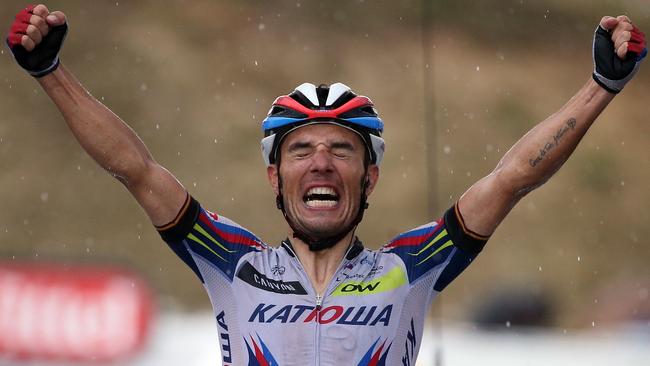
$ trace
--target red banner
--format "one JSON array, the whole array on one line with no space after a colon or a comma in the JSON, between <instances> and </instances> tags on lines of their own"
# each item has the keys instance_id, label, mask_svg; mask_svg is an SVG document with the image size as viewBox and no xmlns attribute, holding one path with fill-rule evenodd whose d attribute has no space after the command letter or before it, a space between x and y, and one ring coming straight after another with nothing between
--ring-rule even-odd
<instances>
[{"instance_id":1,"label":"red banner","mask_svg":"<svg viewBox=\"0 0 650 366\"><path fill-rule=\"evenodd\" d=\"M78 361L110 362L133 355L144 345L152 318L152 305L150 293L143 281L133 274L126 271L108 268L4 264L0 263L0 358L19 360Z\"/></svg>"}]
</instances>

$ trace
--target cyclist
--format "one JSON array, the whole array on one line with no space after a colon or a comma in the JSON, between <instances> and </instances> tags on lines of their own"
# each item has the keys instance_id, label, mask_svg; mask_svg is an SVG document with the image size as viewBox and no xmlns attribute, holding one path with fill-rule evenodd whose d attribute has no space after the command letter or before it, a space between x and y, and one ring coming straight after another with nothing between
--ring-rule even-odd
<instances>
[{"instance_id":1,"label":"cyclist","mask_svg":"<svg viewBox=\"0 0 650 366\"><path fill-rule=\"evenodd\" d=\"M384 153L383 124L370 100L351 91L345 84L322 85L302 84L290 94L277 98L263 123L262 153L277 205L287 220L289 236L278 248L271 247L233 221L203 208L171 174L154 160L138 136L114 114L90 95L60 62L58 55L67 31L66 16L41 5L26 8L18 14L6 40L18 63L35 77L60 110L79 143L103 167L125 185L150 218L172 250L194 271L208 291L215 313L224 364L249 365L378 365L415 364L427 309L437 295L473 261L501 221L522 197L549 179L567 159L595 119L636 72L646 52L644 35L624 16L603 18L595 32L593 49L595 68L591 78L564 107L528 132L504 156L492 172L477 182L438 220L403 233L376 251L367 250L354 234L379 176L379 167Z\"/></svg>"}]
</instances>

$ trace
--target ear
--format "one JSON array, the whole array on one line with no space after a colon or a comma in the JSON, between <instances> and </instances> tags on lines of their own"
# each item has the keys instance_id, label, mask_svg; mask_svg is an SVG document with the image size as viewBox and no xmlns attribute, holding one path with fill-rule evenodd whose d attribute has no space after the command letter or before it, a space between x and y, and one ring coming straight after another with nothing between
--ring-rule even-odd
<instances>
[{"instance_id":1,"label":"ear","mask_svg":"<svg viewBox=\"0 0 650 366\"><path fill-rule=\"evenodd\" d=\"M379 176L379 167L376 165L372 164L368 166L368 170L366 176L366 181L367 181L365 194L368 198L370 195L373 191L377 183Z\"/></svg>"},{"instance_id":2,"label":"ear","mask_svg":"<svg viewBox=\"0 0 650 366\"><path fill-rule=\"evenodd\" d=\"M278 180L279 178L278 173L278 169L276 164L272 164L267 167L267 176L270 184L276 196L279 195L279 187Z\"/></svg>"}]
</instances>

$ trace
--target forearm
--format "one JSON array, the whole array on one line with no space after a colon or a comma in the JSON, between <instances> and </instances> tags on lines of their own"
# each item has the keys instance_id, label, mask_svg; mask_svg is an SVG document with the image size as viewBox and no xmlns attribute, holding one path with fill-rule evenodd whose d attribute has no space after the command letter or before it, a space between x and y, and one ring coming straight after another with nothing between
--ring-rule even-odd
<instances>
[{"instance_id":1,"label":"forearm","mask_svg":"<svg viewBox=\"0 0 650 366\"><path fill-rule=\"evenodd\" d=\"M626 16L613 17L605 16L601 20L594 36L593 53L595 66L593 76L598 81L599 85L592 78L577 92L573 98L556 113L540 123L519 140L503 157L493 172L472 185L459 199L458 206L467 228L482 235L490 235L523 196L545 182L564 164L595 120L613 98L615 93L620 92L628 81L634 76L645 53L645 38L642 32L635 28Z\"/></svg>"},{"instance_id":2,"label":"forearm","mask_svg":"<svg viewBox=\"0 0 650 366\"><path fill-rule=\"evenodd\" d=\"M146 147L132 129L106 107L89 94L70 72L62 65L54 72L37 80L59 109L73 134L87 153L105 169L124 183L136 179L152 159Z\"/></svg>"},{"instance_id":3,"label":"forearm","mask_svg":"<svg viewBox=\"0 0 650 366\"><path fill-rule=\"evenodd\" d=\"M525 135L507 152L499 163L495 171L505 185L515 196L520 197L544 183L564 164L600 113L613 99L614 95L607 92L590 79L567 104L562 107L559 111L537 125Z\"/></svg>"},{"instance_id":4,"label":"forearm","mask_svg":"<svg viewBox=\"0 0 650 366\"><path fill-rule=\"evenodd\" d=\"M459 200L459 208L469 229L482 235L491 235L499 224L522 197L548 180L564 163L575 149L596 118L613 98L613 94L607 92L590 79L562 109L538 124L518 141L503 157L493 172L480 180L466 191Z\"/></svg>"},{"instance_id":5,"label":"forearm","mask_svg":"<svg viewBox=\"0 0 650 366\"><path fill-rule=\"evenodd\" d=\"M37 80L59 109L73 134L89 155L124 184L152 220L153 225L164 225L174 219L186 201L187 193L182 184L168 171L153 160L145 145L128 125L88 93L72 74L59 64L58 54L68 29L65 14L59 11L50 12L45 5L40 5L26 7L16 16L7 41L14 56L19 64L32 75L39 77Z\"/></svg>"}]
</instances>

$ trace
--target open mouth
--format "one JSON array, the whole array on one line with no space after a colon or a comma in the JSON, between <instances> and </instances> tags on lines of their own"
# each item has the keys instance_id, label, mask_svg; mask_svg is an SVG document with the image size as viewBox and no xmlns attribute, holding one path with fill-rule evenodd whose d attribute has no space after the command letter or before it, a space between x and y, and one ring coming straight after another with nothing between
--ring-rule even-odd
<instances>
[{"instance_id":1,"label":"open mouth","mask_svg":"<svg viewBox=\"0 0 650 366\"><path fill-rule=\"evenodd\" d=\"M314 187L309 189L303 198L303 200L308 207L317 208L328 208L333 207L337 204L339 200L339 196L333 188L329 187Z\"/></svg>"}]
</instances>

